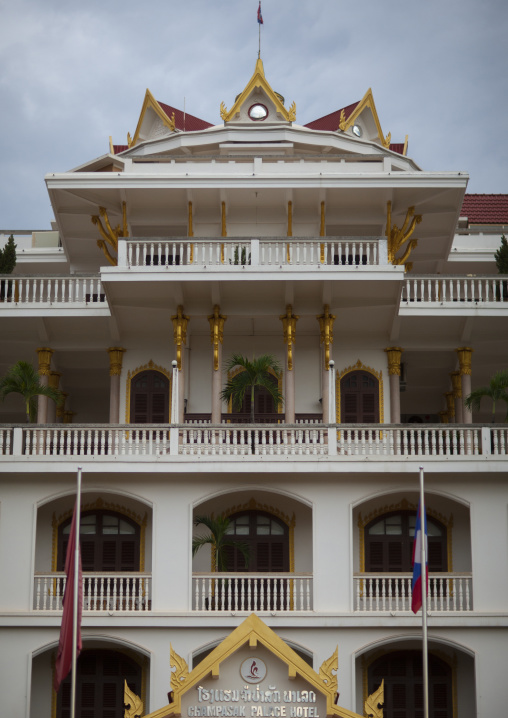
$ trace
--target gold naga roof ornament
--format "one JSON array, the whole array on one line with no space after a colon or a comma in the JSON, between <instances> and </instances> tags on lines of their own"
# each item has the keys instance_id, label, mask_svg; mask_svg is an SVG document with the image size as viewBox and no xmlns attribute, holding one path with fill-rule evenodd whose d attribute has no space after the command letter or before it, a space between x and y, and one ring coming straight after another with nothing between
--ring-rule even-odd
<instances>
[{"instance_id":1,"label":"gold naga roof ornament","mask_svg":"<svg viewBox=\"0 0 508 718\"><path fill-rule=\"evenodd\" d=\"M365 714L368 718L383 718L384 712L383 713L384 697L384 679L383 679L378 689L366 699L364 708Z\"/></svg>"},{"instance_id":2,"label":"gold naga roof ornament","mask_svg":"<svg viewBox=\"0 0 508 718\"><path fill-rule=\"evenodd\" d=\"M124 682L124 704L126 707L124 713L124 718L141 718L143 714L143 703L139 697L130 690L126 680Z\"/></svg>"},{"instance_id":3,"label":"gold naga roof ornament","mask_svg":"<svg viewBox=\"0 0 508 718\"><path fill-rule=\"evenodd\" d=\"M274 105L276 113L284 120L288 122L294 122L296 119L296 103L293 101L288 110L284 105L284 98L278 93L274 91L266 79L262 60L259 57L256 62L255 71L244 89L236 98L232 107L229 111L223 101L220 105L220 116L224 122L229 122L238 115L243 105L250 97L254 90L258 90L265 94L266 98Z\"/></svg>"},{"instance_id":4,"label":"gold naga roof ornament","mask_svg":"<svg viewBox=\"0 0 508 718\"><path fill-rule=\"evenodd\" d=\"M91 221L98 229L103 239L97 240L97 245L103 252L109 263L113 266L117 266L117 258L113 256L108 246L117 253L118 249L118 237L129 237L127 218L127 211L126 202L122 202L122 223L113 228L109 220L108 211L105 207L99 207L99 216L95 215L91 217Z\"/></svg>"},{"instance_id":5,"label":"gold naga roof ornament","mask_svg":"<svg viewBox=\"0 0 508 718\"><path fill-rule=\"evenodd\" d=\"M422 220L422 215L416 215L414 206L408 208L402 227L399 229L397 225L392 224L392 204L389 200L387 203L387 214L386 235L388 242L388 261L395 265L406 265L406 271L410 271L412 264L407 261L412 250L416 248L418 241L417 239L410 239L416 227ZM397 253L407 241L408 243L402 256L396 257Z\"/></svg>"}]
</instances>

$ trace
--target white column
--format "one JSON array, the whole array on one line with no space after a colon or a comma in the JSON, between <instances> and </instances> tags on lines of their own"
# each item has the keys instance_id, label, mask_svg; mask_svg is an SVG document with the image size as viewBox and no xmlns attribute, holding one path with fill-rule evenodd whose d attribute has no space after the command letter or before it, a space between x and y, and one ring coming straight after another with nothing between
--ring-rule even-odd
<instances>
[{"instance_id":1,"label":"white column","mask_svg":"<svg viewBox=\"0 0 508 718\"><path fill-rule=\"evenodd\" d=\"M51 357L53 353L52 349L45 347L37 348L38 360L38 369L41 385L45 387L49 386L49 377L50 373ZM37 399L38 410L37 411L37 424L46 424L48 421L48 402L49 400L47 396L39 395Z\"/></svg>"},{"instance_id":2,"label":"white column","mask_svg":"<svg viewBox=\"0 0 508 718\"><path fill-rule=\"evenodd\" d=\"M459 360L461 380L462 402L462 422L465 424L471 424L473 419L472 412L464 405L464 401L471 392L472 355L473 349L469 347L461 347L456 350Z\"/></svg>"},{"instance_id":3,"label":"white column","mask_svg":"<svg viewBox=\"0 0 508 718\"><path fill-rule=\"evenodd\" d=\"M400 424L401 420L400 411L400 385L401 363L401 356L403 349L399 347L390 347L383 350L387 353L388 361L388 369L390 388L390 421L394 424Z\"/></svg>"},{"instance_id":4,"label":"white column","mask_svg":"<svg viewBox=\"0 0 508 718\"><path fill-rule=\"evenodd\" d=\"M126 350L120 347L111 347L107 349L110 361L110 415L109 420L111 424L118 424L120 417L120 379L122 368L123 354Z\"/></svg>"}]
</instances>

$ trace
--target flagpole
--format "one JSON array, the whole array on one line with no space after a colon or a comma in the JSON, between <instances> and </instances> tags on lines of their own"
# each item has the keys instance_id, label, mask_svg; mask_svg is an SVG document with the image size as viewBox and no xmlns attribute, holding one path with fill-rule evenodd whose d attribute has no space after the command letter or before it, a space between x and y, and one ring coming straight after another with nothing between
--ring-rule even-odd
<instances>
[{"instance_id":1,"label":"flagpole","mask_svg":"<svg viewBox=\"0 0 508 718\"><path fill-rule=\"evenodd\" d=\"M77 652L78 609L79 583L80 521L81 499L81 481L82 467L77 467L77 486L76 509L75 544L74 571L73 613L72 634L72 652L71 675L71 718L75 718L76 702L76 674Z\"/></svg>"},{"instance_id":2,"label":"flagpole","mask_svg":"<svg viewBox=\"0 0 508 718\"><path fill-rule=\"evenodd\" d=\"M422 649L423 683L424 709L423 718L429 718L428 673L428 647L427 624L427 576L426 553L426 536L427 538L426 514L424 498L424 466L419 466L420 490L420 534L422 538L421 543L421 559L422 613Z\"/></svg>"}]
</instances>

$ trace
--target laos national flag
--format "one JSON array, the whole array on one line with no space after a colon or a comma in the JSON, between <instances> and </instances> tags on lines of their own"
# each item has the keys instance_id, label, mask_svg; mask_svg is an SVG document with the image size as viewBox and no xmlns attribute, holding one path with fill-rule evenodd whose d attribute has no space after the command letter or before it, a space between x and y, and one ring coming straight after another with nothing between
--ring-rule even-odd
<instances>
[{"instance_id":1,"label":"laos national flag","mask_svg":"<svg viewBox=\"0 0 508 718\"><path fill-rule=\"evenodd\" d=\"M257 21L259 24L263 24L263 19L261 11L261 2L259 2L259 4L257 14Z\"/></svg>"},{"instance_id":2,"label":"laos national flag","mask_svg":"<svg viewBox=\"0 0 508 718\"><path fill-rule=\"evenodd\" d=\"M421 508L419 502L416 522L413 549L413 567L412 590L412 602L411 607L413 612L416 614L422 606L422 572L421 557L422 541L425 537L425 542L426 568L425 572L426 576L426 595L428 595L428 548L427 527L426 516L424 516L424 528L422 533Z\"/></svg>"}]
</instances>

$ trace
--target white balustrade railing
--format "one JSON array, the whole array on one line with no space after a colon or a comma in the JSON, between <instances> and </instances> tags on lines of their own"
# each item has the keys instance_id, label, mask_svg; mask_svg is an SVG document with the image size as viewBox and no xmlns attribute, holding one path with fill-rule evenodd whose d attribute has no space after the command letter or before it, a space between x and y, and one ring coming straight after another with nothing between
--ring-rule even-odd
<instances>
[{"instance_id":1,"label":"white balustrade railing","mask_svg":"<svg viewBox=\"0 0 508 718\"><path fill-rule=\"evenodd\" d=\"M38 305L44 304L49 305L58 305L107 306L107 300L99 276L93 276L53 277L49 276L31 277L22 277L9 275L0 277L0 282L3 301L7 303L6 307L13 304L17 306Z\"/></svg>"},{"instance_id":2,"label":"white balustrade railing","mask_svg":"<svg viewBox=\"0 0 508 718\"><path fill-rule=\"evenodd\" d=\"M476 277L453 275L428 276L412 276L405 279L402 291L401 302L410 305L414 303L428 303L438 305L462 303L484 304L508 301L508 279L498 276L474 276Z\"/></svg>"},{"instance_id":3,"label":"white balustrade railing","mask_svg":"<svg viewBox=\"0 0 508 718\"><path fill-rule=\"evenodd\" d=\"M5 455L9 455L12 453L13 433L13 428L0 428L0 456Z\"/></svg>"},{"instance_id":4,"label":"white balustrade railing","mask_svg":"<svg viewBox=\"0 0 508 718\"><path fill-rule=\"evenodd\" d=\"M482 442L482 431L480 427L451 425L432 427L402 428L372 428L372 425L364 426L357 425L346 428L337 427L338 443L338 456L378 456L382 457L399 456L437 457L448 456L480 456L485 450L485 442ZM503 437L505 449L506 447L506 432Z\"/></svg>"},{"instance_id":5,"label":"white balustrade railing","mask_svg":"<svg viewBox=\"0 0 508 718\"><path fill-rule=\"evenodd\" d=\"M129 573L125 572L111 573L83 573L83 611L151 611L151 575L143 573ZM34 577L34 611L61 611L66 581L66 573L37 573Z\"/></svg>"},{"instance_id":6,"label":"white balustrade railing","mask_svg":"<svg viewBox=\"0 0 508 718\"><path fill-rule=\"evenodd\" d=\"M412 578L410 574L396 573L362 573L354 575L354 610L362 612L378 612L411 611L411 602L412 594L411 590ZM472 577L470 573L429 573L427 607L429 611L438 612L473 611L472 592Z\"/></svg>"},{"instance_id":7,"label":"white balustrade railing","mask_svg":"<svg viewBox=\"0 0 508 718\"><path fill-rule=\"evenodd\" d=\"M327 433L321 425L313 424L305 427L301 424L297 426L287 427L283 424L274 426L267 425L257 428L243 424L239 426L213 428L208 425L185 425L180 431L180 450L183 455L191 455L209 456L218 455L222 456L261 455L273 456L278 455L327 455L326 439Z\"/></svg>"},{"instance_id":8,"label":"white balustrade railing","mask_svg":"<svg viewBox=\"0 0 508 718\"><path fill-rule=\"evenodd\" d=\"M199 611L267 611L274 612L311 611L313 607L312 586L312 574L302 573L193 573L193 609Z\"/></svg>"},{"instance_id":9,"label":"white balustrade railing","mask_svg":"<svg viewBox=\"0 0 508 718\"><path fill-rule=\"evenodd\" d=\"M508 456L508 429L507 425L491 426L467 425L410 425L406 427L386 425L358 424L329 425L309 422L296 424L224 424L194 423L174 425L48 425L0 426L0 457L24 456L29 457L156 457L161 460L176 457L260 457L329 457L334 460L353 461L367 456L381 460L455 457L473 459L490 455L504 457Z\"/></svg>"},{"instance_id":10,"label":"white balustrade railing","mask_svg":"<svg viewBox=\"0 0 508 718\"><path fill-rule=\"evenodd\" d=\"M260 266L374 266L380 264L379 238L361 237L315 237L311 238L266 238L260 239L226 238L131 239L121 240L126 242L126 259L128 267L166 267L182 265L204 268L217 267L222 269L239 267Z\"/></svg>"}]
</instances>

